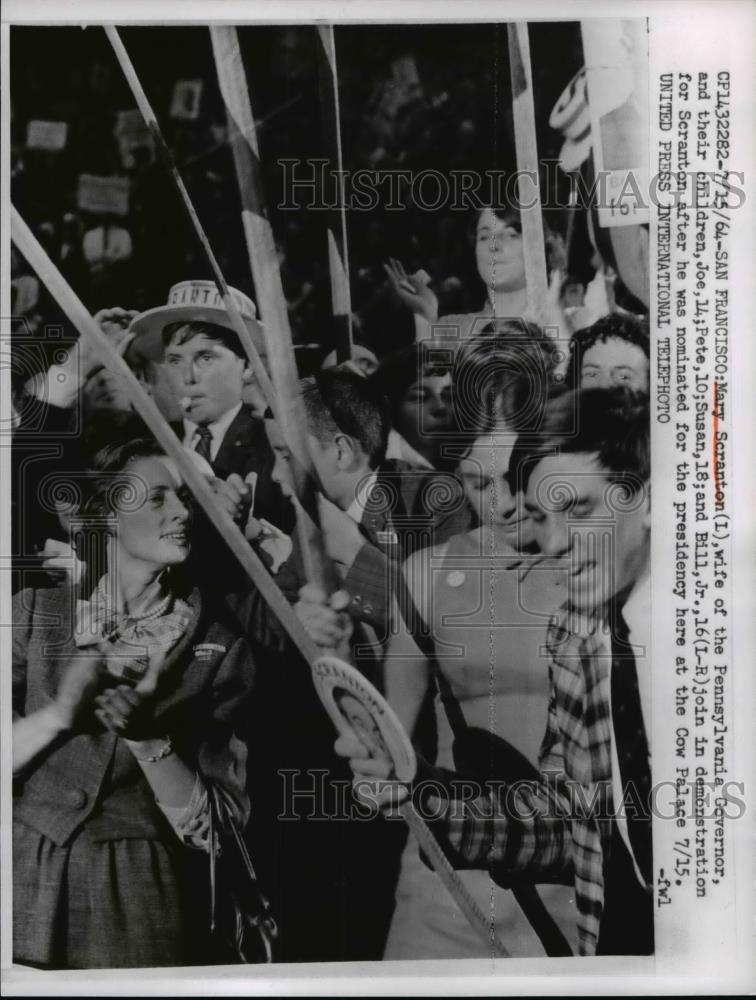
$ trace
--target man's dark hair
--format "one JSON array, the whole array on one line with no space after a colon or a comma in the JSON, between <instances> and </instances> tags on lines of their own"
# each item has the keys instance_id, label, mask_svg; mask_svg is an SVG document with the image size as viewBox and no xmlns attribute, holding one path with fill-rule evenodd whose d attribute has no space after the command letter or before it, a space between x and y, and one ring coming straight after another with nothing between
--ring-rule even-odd
<instances>
[{"instance_id":1,"label":"man's dark hair","mask_svg":"<svg viewBox=\"0 0 756 1000\"><path fill-rule=\"evenodd\" d=\"M571 355L568 371L567 384L575 388L579 387L583 357L587 351L597 343L604 343L612 339L623 341L640 347L647 359L650 353L649 340L649 326L647 318L618 313L611 313L589 326L575 332L571 339Z\"/></svg>"},{"instance_id":2,"label":"man's dark hair","mask_svg":"<svg viewBox=\"0 0 756 1000\"><path fill-rule=\"evenodd\" d=\"M540 434L536 437L529 436L518 439L510 463L516 489L525 491L535 466L544 458L559 454L593 454L611 482L623 485L630 495L636 495L650 478L650 425L648 396L620 387L610 389L596 389L563 391L553 396L547 404Z\"/></svg>"},{"instance_id":3,"label":"man's dark hair","mask_svg":"<svg viewBox=\"0 0 756 1000\"><path fill-rule=\"evenodd\" d=\"M339 432L355 440L367 456L371 468L376 468L384 461L390 427L390 421L386 402L381 392L372 381L351 372L328 369L320 372L302 382L302 395L310 431L321 442L332 441Z\"/></svg>"},{"instance_id":4,"label":"man's dark hair","mask_svg":"<svg viewBox=\"0 0 756 1000\"><path fill-rule=\"evenodd\" d=\"M218 342L246 361L247 356L236 333L219 325L203 321L179 321L165 325L162 332L163 344L165 348L174 340L180 346L197 336L203 334L207 337Z\"/></svg>"}]
</instances>

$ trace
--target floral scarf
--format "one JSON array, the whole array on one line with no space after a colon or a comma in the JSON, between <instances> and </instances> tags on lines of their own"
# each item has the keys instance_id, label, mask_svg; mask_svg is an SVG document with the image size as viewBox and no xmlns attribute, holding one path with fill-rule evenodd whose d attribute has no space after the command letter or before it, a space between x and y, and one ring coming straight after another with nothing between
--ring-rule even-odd
<instances>
[{"instance_id":1,"label":"floral scarf","mask_svg":"<svg viewBox=\"0 0 756 1000\"><path fill-rule=\"evenodd\" d=\"M106 645L108 672L127 683L138 683L147 671L151 654L168 654L185 632L192 615L189 605L169 592L166 596L149 604L144 612L133 614L119 612L116 607L113 583L106 574L99 582L89 601L78 600L77 605L77 618L74 638L78 648Z\"/></svg>"}]
</instances>

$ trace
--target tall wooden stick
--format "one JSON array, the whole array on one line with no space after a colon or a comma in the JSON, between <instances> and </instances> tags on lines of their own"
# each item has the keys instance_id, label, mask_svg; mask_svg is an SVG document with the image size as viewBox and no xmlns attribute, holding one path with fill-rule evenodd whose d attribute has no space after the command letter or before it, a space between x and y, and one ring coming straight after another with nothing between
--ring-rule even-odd
<instances>
[{"instance_id":1,"label":"tall wooden stick","mask_svg":"<svg viewBox=\"0 0 756 1000\"><path fill-rule=\"evenodd\" d=\"M125 390L135 409L166 453L175 463L187 485L238 561L280 622L292 641L310 664L320 655L318 649L271 576L229 514L220 504L215 494L185 450L152 399L146 392L34 236L16 209L11 207L11 232L13 241L76 328L85 343L90 346L106 369L122 377Z\"/></svg>"},{"instance_id":2,"label":"tall wooden stick","mask_svg":"<svg viewBox=\"0 0 756 1000\"><path fill-rule=\"evenodd\" d=\"M273 386L263 363L229 289L186 188L163 136L155 114L142 87L134 67L115 27L105 25L104 29L145 122L153 136L156 148L187 212L208 265L213 274L215 282L236 333L246 353L267 403L278 417L278 404Z\"/></svg>"},{"instance_id":3,"label":"tall wooden stick","mask_svg":"<svg viewBox=\"0 0 756 1000\"><path fill-rule=\"evenodd\" d=\"M525 272L528 301L532 308L536 304L545 302L548 294L545 247L539 181L539 169L529 41L526 21L507 24L517 166L518 172L518 198L522 206L521 217Z\"/></svg>"},{"instance_id":4,"label":"tall wooden stick","mask_svg":"<svg viewBox=\"0 0 756 1000\"><path fill-rule=\"evenodd\" d=\"M320 42L318 68L321 109L321 125L325 139L325 151L332 171L336 171L337 205L329 214L327 226L328 253L332 301L337 337L337 359L340 363L349 360L352 354L352 313L349 277L349 265L342 146L341 139L338 76L334 30L332 25L318 25L317 29Z\"/></svg>"},{"instance_id":5,"label":"tall wooden stick","mask_svg":"<svg viewBox=\"0 0 756 1000\"><path fill-rule=\"evenodd\" d=\"M297 498L297 524L306 578L328 591L335 589L336 578L325 552L322 536L317 528L317 510L314 486L315 471L310 460L305 433L306 419L302 401L287 309L278 265L273 232L267 214L257 135L237 31L234 26L210 26L211 40L220 89L226 112L230 140L242 202L242 220L258 306L262 318L271 377L278 399L283 434L298 460L294 466Z\"/></svg>"}]
</instances>

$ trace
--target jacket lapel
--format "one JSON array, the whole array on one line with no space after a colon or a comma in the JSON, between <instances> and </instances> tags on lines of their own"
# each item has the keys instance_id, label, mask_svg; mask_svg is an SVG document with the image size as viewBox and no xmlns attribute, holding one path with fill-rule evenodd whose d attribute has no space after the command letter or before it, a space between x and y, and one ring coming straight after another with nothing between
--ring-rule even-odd
<instances>
[{"instance_id":1,"label":"jacket lapel","mask_svg":"<svg viewBox=\"0 0 756 1000\"><path fill-rule=\"evenodd\" d=\"M260 446L259 423L250 410L244 404L226 431L215 459L212 464L215 472L220 478L226 478L233 472L237 471L243 464L248 464L247 457L251 451L258 450Z\"/></svg>"}]
</instances>

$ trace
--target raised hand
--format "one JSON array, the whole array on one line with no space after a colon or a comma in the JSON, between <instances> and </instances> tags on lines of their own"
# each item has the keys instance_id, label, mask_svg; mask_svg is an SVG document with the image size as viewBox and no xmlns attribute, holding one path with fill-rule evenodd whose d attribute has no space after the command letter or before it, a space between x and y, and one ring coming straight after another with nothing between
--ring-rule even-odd
<instances>
[{"instance_id":1,"label":"raised hand","mask_svg":"<svg viewBox=\"0 0 756 1000\"><path fill-rule=\"evenodd\" d=\"M323 591L315 585L309 584L300 589L298 602L294 606L295 613L320 648L344 657L349 656L349 641L352 631L351 621L345 612L350 602L350 596L344 591L337 591L328 599Z\"/></svg>"},{"instance_id":2,"label":"raised hand","mask_svg":"<svg viewBox=\"0 0 756 1000\"><path fill-rule=\"evenodd\" d=\"M240 475L233 473L225 480L217 478L210 484L222 505L234 520L239 522L248 510L253 498L253 491L251 486L243 481Z\"/></svg>"},{"instance_id":3,"label":"raised hand","mask_svg":"<svg viewBox=\"0 0 756 1000\"><path fill-rule=\"evenodd\" d=\"M356 797L375 812L382 808L394 808L407 798L408 790L406 785L390 777L393 769L393 763L388 756L373 756L353 732L345 732L340 735L334 746L335 753L339 756L347 759L353 774L353 790Z\"/></svg>"},{"instance_id":4,"label":"raised hand","mask_svg":"<svg viewBox=\"0 0 756 1000\"><path fill-rule=\"evenodd\" d=\"M123 738L138 741L155 734L150 732L151 713L148 707L149 696L127 685L119 685L116 687L107 689L95 698L95 716L107 730Z\"/></svg>"},{"instance_id":5,"label":"raised hand","mask_svg":"<svg viewBox=\"0 0 756 1000\"><path fill-rule=\"evenodd\" d=\"M98 693L101 690L106 677L106 671L103 657L80 654L70 662L61 679L52 708L63 732L76 729L80 722L87 717Z\"/></svg>"},{"instance_id":6,"label":"raised hand","mask_svg":"<svg viewBox=\"0 0 756 1000\"><path fill-rule=\"evenodd\" d=\"M73 547L69 543L49 538L45 542L44 547L39 553L42 568L55 577L67 577L72 585L77 586L81 581L86 565L78 557Z\"/></svg>"},{"instance_id":7,"label":"raised hand","mask_svg":"<svg viewBox=\"0 0 756 1000\"><path fill-rule=\"evenodd\" d=\"M409 276L399 259L391 258L383 265L393 291L402 302L414 313L425 318L431 324L438 318L438 301L430 286L430 277L426 271L420 270Z\"/></svg>"}]
</instances>

